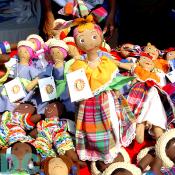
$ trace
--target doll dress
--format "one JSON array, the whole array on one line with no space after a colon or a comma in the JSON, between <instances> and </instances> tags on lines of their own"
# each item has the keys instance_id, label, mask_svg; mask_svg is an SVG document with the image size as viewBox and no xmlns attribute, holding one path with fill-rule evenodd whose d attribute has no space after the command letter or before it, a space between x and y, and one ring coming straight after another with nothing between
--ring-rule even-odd
<instances>
[{"instance_id":1,"label":"doll dress","mask_svg":"<svg viewBox=\"0 0 175 175\"><path fill-rule=\"evenodd\" d=\"M28 85L29 82L35 78L39 74L38 70L31 66L29 66L18 64L16 67L15 73L16 77L19 77L21 81L24 86L24 87ZM0 104L2 104L2 106L0 108L0 112L8 111L12 111L14 110L16 106L15 104L10 102L8 97L5 91L4 90L4 85L3 88L1 92L0 99Z\"/></svg>"},{"instance_id":2,"label":"doll dress","mask_svg":"<svg viewBox=\"0 0 175 175\"><path fill-rule=\"evenodd\" d=\"M137 119L137 123L141 123L145 121L147 121L156 126L158 126L163 129L167 129L167 127L170 123L174 121L175 111L175 109L171 100L169 96L162 88L157 85L158 80L155 74L150 73L151 77L146 77L146 72L143 78L141 75L139 81L143 81L142 82L138 82L134 84L129 93L127 100L133 112ZM152 84L148 82L151 80ZM156 75L160 76L160 73Z\"/></svg>"},{"instance_id":3,"label":"doll dress","mask_svg":"<svg viewBox=\"0 0 175 175\"><path fill-rule=\"evenodd\" d=\"M70 67L70 71L74 71L79 69L84 68L91 89L94 94L94 97L84 100L80 101L77 115L76 128L76 150L80 159L84 161L88 160L91 161L95 161L100 160L105 162L103 163L111 163L117 155L119 151L121 146L128 146L132 141L135 136L135 126L132 120L134 118L133 114L130 110L124 97L122 96L117 97L115 92L113 90L105 91L104 87L111 82L116 72L117 67L107 56L101 56L99 65L94 69L90 68L86 60L76 60ZM113 116L113 121L111 117L111 116Z\"/></svg>"}]
</instances>

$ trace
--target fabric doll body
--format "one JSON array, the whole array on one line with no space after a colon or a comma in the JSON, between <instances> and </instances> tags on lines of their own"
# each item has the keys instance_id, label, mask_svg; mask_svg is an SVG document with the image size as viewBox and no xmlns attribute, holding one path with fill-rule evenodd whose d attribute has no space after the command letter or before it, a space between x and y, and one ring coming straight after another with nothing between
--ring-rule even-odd
<instances>
[{"instance_id":1,"label":"fabric doll body","mask_svg":"<svg viewBox=\"0 0 175 175\"><path fill-rule=\"evenodd\" d=\"M167 73L169 68L167 60L165 60L159 57L159 55L160 51L153 45L150 43L148 43L147 46L144 47L144 52L150 55L151 56L152 56L153 61L154 59L155 67L158 69L163 70L163 72Z\"/></svg>"},{"instance_id":2,"label":"fabric doll body","mask_svg":"<svg viewBox=\"0 0 175 175\"><path fill-rule=\"evenodd\" d=\"M105 164L113 162L119 151L122 144L123 145L128 146L131 142L135 135L134 136L135 131L133 122L135 118L128 108L127 104L123 96L121 94L118 98L114 90L108 91L103 90L108 86L115 76L118 69L114 62L109 58L105 56L98 57L98 50L101 45L102 41L102 35L100 28L96 25L92 23L85 23L84 26L80 24L75 30L74 35L75 41L79 49L83 50L88 56L83 59L77 59L70 67L70 72L75 71L81 68L84 68L91 89L94 94L94 97L84 100L80 101L78 105L78 111L76 125L76 149L79 156L80 160L98 161L99 160L104 162ZM113 121L111 115L115 116L118 121ZM116 123L113 126L112 122ZM126 127L122 124L125 123ZM87 26L87 30L85 29ZM110 112L115 111L112 113Z\"/></svg>"},{"instance_id":3,"label":"fabric doll body","mask_svg":"<svg viewBox=\"0 0 175 175\"><path fill-rule=\"evenodd\" d=\"M18 54L20 62L16 65L15 75L14 79L15 78L19 77L22 84L23 84L24 88L26 91L27 92L31 91L34 87L36 87L38 81L37 77L39 73L39 71L35 68L29 65L29 62L32 56L34 51L33 47L34 47L32 43L29 41L20 41L18 44ZM0 112L3 112L7 110L12 111L15 109L16 105L17 104L13 103L10 102L5 89L3 86L2 92L0 98L0 102L1 100L2 104L5 104L3 108L1 109L2 111Z\"/></svg>"},{"instance_id":4,"label":"fabric doll body","mask_svg":"<svg viewBox=\"0 0 175 175\"><path fill-rule=\"evenodd\" d=\"M28 141L32 141L33 140L30 136L26 136L26 131L29 130L27 131L34 129L35 125L41 118L41 116L39 115L33 115L35 110L35 109L32 105L28 104L21 104L12 112L5 112L2 116L2 126L1 126L5 134L5 137L1 136L6 139L5 140L7 146L12 144L17 141L21 141L25 138L26 139L28 139Z\"/></svg>"},{"instance_id":5,"label":"fabric doll body","mask_svg":"<svg viewBox=\"0 0 175 175\"><path fill-rule=\"evenodd\" d=\"M41 120L37 125L37 133L38 131L37 137L35 143L37 149L41 154L44 157L55 157L56 155L56 153L60 155L62 155L66 154L66 151L73 150L74 150L74 146L71 137L67 131L68 130L66 121L60 121L59 116L62 114L63 110L63 105L58 102L53 102L49 104L48 104L45 110L45 116L46 116L45 120ZM56 152L53 151L52 147L54 147L54 148ZM47 149L48 147L48 151Z\"/></svg>"},{"instance_id":6,"label":"fabric doll body","mask_svg":"<svg viewBox=\"0 0 175 175\"><path fill-rule=\"evenodd\" d=\"M146 56L141 56L139 64L141 64L136 66L134 70L134 74L136 75L138 82L132 87L130 91L127 99L129 104L137 119L138 126L136 132L137 137L137 141L142 143L144 141L143 132L143 128L145 128L145 123L147 123L153 125L152 131L155 135L156 139L157 138L163 133L163 130L166 130L168 126L174 119L174 108L171 100L164 90L163 91L160 85L160 80L161 82L159 75L155 72L150 70L155 67L154 66L154 62L151 61L148 55L147 56L145 55ZM164 103L163 103L162 99L165 99ZM164 104L166 104L166 108L165 106ZM156 113L155 115L155 111L156 109Z\"/></svg>"}]
</instances>

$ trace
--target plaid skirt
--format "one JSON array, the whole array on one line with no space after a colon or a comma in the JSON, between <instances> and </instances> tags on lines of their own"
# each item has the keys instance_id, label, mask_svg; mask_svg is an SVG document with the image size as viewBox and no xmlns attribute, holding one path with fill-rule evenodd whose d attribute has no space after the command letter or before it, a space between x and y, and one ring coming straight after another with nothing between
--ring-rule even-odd
<instances>
[{"instance_id":1,"label":"plaid skirt","mask_svg":"<svg viewBox=\"0 0 175 175\"><path fill-rule=\"evenodd\" d=\"M148 86L146 83L142 82L138 82L140 83L136 83L131 89L127 98L128 103L136 118L138 118L142 112L143 106L144 103L147 98L149 90L150 90L151 86ZM161 100L166 113L167 118L167 122L168 126L171 122L173 122L175 118L175 109L171 99L170 100L170 96L163 90L156 86L154 86L157 90L159 94Z\"/></svg>"},{"instance_id":2,"label":"plaid skirt","mask_svg":"<svg viewBox=\"0 0 175 175\"><path fill-rule=\"evenodd\" d=\"M129 107L125 98L121 95L118 97L114 91L109 91L107 92L103 92L96 96L86 100L80 102L79 107L76 126L76 148L79 158L84 161L86 160L93 161L101 160L105 163L111 163L117 155L119 151L121 146L127 146L131 143L135 136L135 120L134 116ZM111 105L109 101L109 94L111 95L113 102L114 111L116 121L118 121L116 126L112 123L111 118L111 113L110 111ZM114 132L114 128L118 130L118 133Z\"/></svg>"}]
</instances>

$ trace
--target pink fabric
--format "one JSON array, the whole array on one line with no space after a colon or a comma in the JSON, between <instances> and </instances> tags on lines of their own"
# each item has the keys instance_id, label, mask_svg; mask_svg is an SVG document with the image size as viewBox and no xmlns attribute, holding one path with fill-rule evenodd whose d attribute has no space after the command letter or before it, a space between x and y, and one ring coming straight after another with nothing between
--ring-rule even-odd
<instances>
[{"instance_id":1,"label":"pink fabric","mask_svg":"<svg viewBox=\"0 0 175 175\"><path fill-rule=\"evenodd\" d=\"M41 48L41 42L36 38L31 38L34 39L37 45L37 50L40 50Z\"/></svg>"}]
</instances>

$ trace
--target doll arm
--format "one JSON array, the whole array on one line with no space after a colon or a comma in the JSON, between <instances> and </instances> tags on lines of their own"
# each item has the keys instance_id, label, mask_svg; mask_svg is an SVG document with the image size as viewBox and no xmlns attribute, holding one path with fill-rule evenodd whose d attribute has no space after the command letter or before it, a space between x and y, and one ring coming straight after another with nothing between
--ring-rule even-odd
<instances>
[{"instance_id":1,"label":"doll arm","mask_svg":"<svg viewBox=\"0 0 175 175\"><path fill-rule=\"evenodd\" d=\"M132 70L135 66L135 64L133 63L123 63L117 60L115 60L116 65L120 68L127 70Z\"/></svg>"},{"instance_id":2,"label":"doll arm","mask_svg":"<svg viewBox=\"0 0 175 175\"><path fill-rule=\"evenodd\" d=\"M157 156L154 160L152 165L151 166L151 170L157 175L163 175L160 170L161 170L162 164L161 158L160 160Z\"/></svg>"},{"instance_id":3,"label":"doll arm","mask_svg":"<svg viewBox=\"0 0 175 175\"><path fill-rule=\"evenodd\" d=\"M155 150L152 150L152 152L147 152L149 153L138 162L138 166L143 172L147 167L147 166L151 164L153 161L155 157Z\"/></svg>"},{"instance_id":4,"label":"doll arm","mask_svg":"<svg viewBox=\"0 0 175 175\"><path fill-rule=\"evenodd\" d=\"M35 88L37 86L39 78L37 76L35 79L30 82L30 83L26 88L27 91L29 92Z\"/></svg>"}]
</instances>

